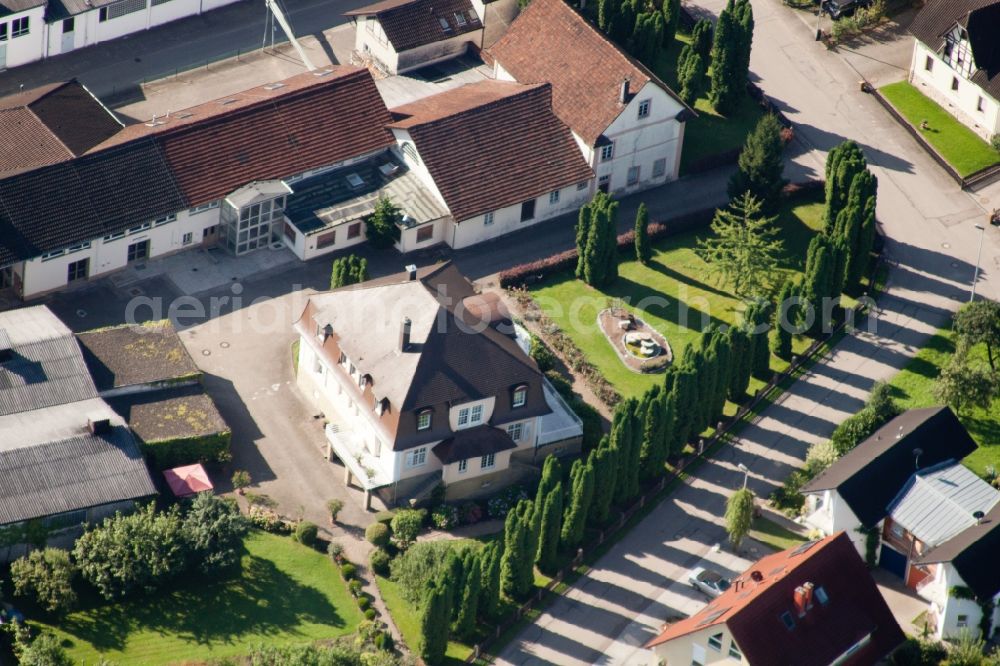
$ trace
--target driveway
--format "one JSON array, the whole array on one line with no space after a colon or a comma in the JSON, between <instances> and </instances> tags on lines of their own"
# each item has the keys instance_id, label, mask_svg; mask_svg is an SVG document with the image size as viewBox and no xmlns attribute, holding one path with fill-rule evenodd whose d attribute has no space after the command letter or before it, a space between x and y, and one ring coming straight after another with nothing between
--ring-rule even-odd
<instances>
[{"instance_id":1,"label":"driveway","mask_svg":"<svg viewBox=\"0 0 1000 666\"><path fill-rule=\"evenodd\" d=\"M764 498L795 468L801 465L810 444L828 438L837 424L860 408L875 381L887 379L899 371L959 304L967 300L980 236L972 225L983 221L985 201L960 191L871 98L857 91L857 74L836 55L817 44L797 16L774 0L754 0L756 36L751 68L757 81L796 124L796 147L785 175L821 177L826 151L850 136L861 143L879 179L879 219L888 238L887 255L893 263L888 293L882 296L870 329L867 322L796 383L731 445L697 471L689 483L676 491L593 566L571 591L558 599L502 651L498 664L646 663L640 653L629 654L619 646L655 634L669 608L660 601L664 590L671 591L682 573L724 538L722 515L726 498L742 481L740 462L750 469L749 487ZM987 229L979 293L995 299L1000 291L1000 231ZM705 0L706 9L717 11L725 4L720 0Z\"/></svg>"}]
</instances>

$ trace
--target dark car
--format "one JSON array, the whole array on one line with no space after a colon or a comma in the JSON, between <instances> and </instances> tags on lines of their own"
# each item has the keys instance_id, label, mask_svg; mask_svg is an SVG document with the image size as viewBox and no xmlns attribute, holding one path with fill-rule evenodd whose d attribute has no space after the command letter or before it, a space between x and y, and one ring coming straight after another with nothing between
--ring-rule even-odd
<instances>
[{"instance_id":1,"label":"dark car","mask_svg":"<svg viewBox=\"0 0 1000 666\"><path fill-rule=\"evenodd\" d=\"M821 5L821 11L829 14L831 18L838 19L846 15L851 15L859 8L866 8L870 6L873 0L824 0Z\"/></svg>"}]
</instances>

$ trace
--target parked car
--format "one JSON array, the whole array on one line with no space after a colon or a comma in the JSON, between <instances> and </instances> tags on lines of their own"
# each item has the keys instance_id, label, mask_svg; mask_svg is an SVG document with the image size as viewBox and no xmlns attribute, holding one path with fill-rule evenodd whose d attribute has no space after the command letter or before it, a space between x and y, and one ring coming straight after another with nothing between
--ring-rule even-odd
<instances>
[{"instance_id":1,"label":"parked car","mask_svg":"<svg viewBox=\"0 0 1000 666\"><path fill-rule=\"evenodd\" d=\"M838 19L843 16L852 14L859 8L866 8L870 6L873 0L824 0L821 5L821 11L829 14L832 19Z\"/></svg>"},{"instance_id":2,"label":"parked car","mask_svg":"<svg viewBox=\"0 0 1000 666\"><path fill-rule=\"evenodd\" d=\"M690 584L695 588L713 597L717 597L730 587L730 581L726 578L716 571L701 567L697 567L690 571L688 578Z\"/></svg>"}]
</instances>

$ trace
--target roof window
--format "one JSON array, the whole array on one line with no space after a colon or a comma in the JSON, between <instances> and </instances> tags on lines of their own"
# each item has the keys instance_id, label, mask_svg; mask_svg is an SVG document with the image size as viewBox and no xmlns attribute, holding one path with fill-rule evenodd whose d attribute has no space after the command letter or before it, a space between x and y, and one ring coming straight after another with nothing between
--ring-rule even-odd
<instances>
[{"instance_id":1,"label":"roof window","mask_svg":"<svg viewBox=\"0 0 1000 666\"><path fill-rule=\"evenodd\" d=\"M439 17L438 19L441 27L444 32L451 32L451 27L447 20L443 17Z\"/></svg>"},{"instance_id":2,"label":"roof window","mask_svg":"<svg viewBox=\"0 0 1000 666\"><path fill-rule=\"evenodd\" d=\"M458 26L461 27L466 25L467 23L466 19L462 12L454 12L454 17Z\"/></svg>"},{"instance_id":3,"label":"roof window","mask_svg":"<svg viewBox=\"0 0 1000 666\"><path fill-rule=\"evenodd\" d=\"M790 612L786 611L787 612L782 613L780 617L781 620L789 631L793 630L795 627L795 622Z\"/></svg>"}]
</instances>

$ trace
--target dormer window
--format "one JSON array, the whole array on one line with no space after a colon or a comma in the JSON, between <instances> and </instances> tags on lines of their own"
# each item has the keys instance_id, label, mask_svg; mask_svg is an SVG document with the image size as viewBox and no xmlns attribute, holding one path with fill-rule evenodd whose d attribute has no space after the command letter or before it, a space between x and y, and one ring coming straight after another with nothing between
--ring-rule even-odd
<instances>
[{"instance_id":1,"label":"dormer window","mask_svg":"<svg viewBox=\"0 0 1000 666\"><path fill-rule=\"evenodd\" d=\"M441 27L444 32L451 32L451 27L448 22L444 17L439 17L439 23Z\"/></svg>"},{"instance_id":2,"label":"dormer window","mask_svg":"<svg viewBox=\"0 0 1000 666\"><path fill-rule=\"evenodd\" d=\"M522 407L526 404L527 398L527 393L528 389L526 385L522 385L514 388L512 399L512 407L517 408Z\"/></svg>"},{"instance_id":3,"label":"dormer window","mask_svg":"<svg viewBox=\"0 0 1000 666\"><path fill-rule=\"evenodd\" d=\"M427 430L431 428L432 409L424 409L418 413L417 420L417 430Z\"/></svg>"},{"instance_id":4,"label":"dormer window","mask_svg":"<svg viewBox=\"0 0 1000 666\"><path fill-rule=\"evenodd\" d=\"M358 381L360 389L364 389L367 386L370 380L369 376L366 374L361 374Z\"/></svg>"},{"instance_id":5,"label":"dormer window","mask_svg":"<svg viewBox=\"0 0 1000 666\"><path fill-rule=\"evenodd\" d=\"M388 407L388 400L384 398L375 402L374 409L376 415L381 416L385 412Z\"/></svg>"},{"instance_id":6,"label":"dormer window","mask_svg":"<svg viewBox=\"0 0 1000 666\"><path fill-rule=\"evenodd\" d=\"M467 22L464 15L460 12L455 12L454 17L458 26L461 27L465 26Z\"/></svg>"}]
</instances>

